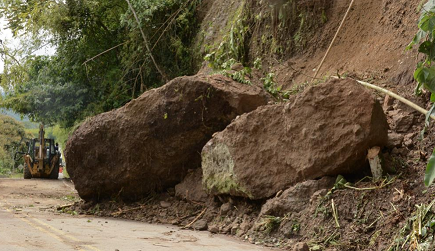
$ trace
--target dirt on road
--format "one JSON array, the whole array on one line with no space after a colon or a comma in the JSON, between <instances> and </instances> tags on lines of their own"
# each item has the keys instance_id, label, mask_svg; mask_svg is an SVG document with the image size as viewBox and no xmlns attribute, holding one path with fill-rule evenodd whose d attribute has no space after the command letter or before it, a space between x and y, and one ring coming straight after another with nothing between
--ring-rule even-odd
<instances>
[{"instance_id":1,"label":"dirt on road","mask_svg":"<svg viewBox=\"0 0 435 251\"><path fill-rule=\"evenodd\" d=\"M50 180L34 179L30 180L16 179L0 179L0 250L93 250L184 250L190 250L194 251L205 250L235 251L240 250L270 250L265 248L238 241L226 236L214 235L204 232L197 232L164 225L156 225L120 219L103 218L87 215L78 215L72 210L67 214L58 212L58 208L63 205L67 205L79 200L77 193L70 182L66 180Z\"/></svg>"}]
</instances>

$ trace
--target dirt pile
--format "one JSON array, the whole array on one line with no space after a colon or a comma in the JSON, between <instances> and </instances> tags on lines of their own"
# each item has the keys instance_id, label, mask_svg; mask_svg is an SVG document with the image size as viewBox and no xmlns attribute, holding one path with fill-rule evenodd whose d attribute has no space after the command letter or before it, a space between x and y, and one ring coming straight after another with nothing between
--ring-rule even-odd
<instances>
[{"instance_id":1,"label":"dirt pile","mask_svg":"<svg viewBox=\"0 0 435 251\"><path fill-rule=\"evenodd\" d=\"M199 168L201 161L200 152L202 148L215 132L223 130L236 116L253 110L259 106L267 103L268 97L264 91L258 87L240 84L222 76L215 76L204 76L182 77L173 80L161 88L151 90L119 109L96 116L83 123L68 140L65 153L68 163L68 171L80 196L86 200L96 200L104 198L119 197L128 200L136 200L151 192L161 190L173 186L182 180L189 169Z\"/></svg>"},{"instance_id":2,"label":"dirt pile","mask_svg":"<svg viewBox=\"0 0 435 251\"><path fill-rule=\"evenodd\" d=\"M282 217L289 213L297 213L304 210L310 203L317 201L317 197L324 196L327 194L328 190L332 188L336 179L333 177L324 177L319 180L310 180L296 184L296 185L287 189L280 194L273 198L268 200L262 207L260 214L260 216L269 215L275 216Z\"/></svg>"},{"instance_id":3,"label":"dirt pile","mask_svg":"<svg viewBox=\"0 0 435 251\"><path fill-rule=\"evenodd\" d=\"M292 103L284 103L261 107L250 113L240 116L223 131L216 134L205 146L202 152L203 183L207 190L213 195L224 194L246 197L252 199L261 199L270 197L279 191L307 179L314 179L329 175L350 174L358 172L366 163L366 155L369 148L375 146L385 146L387 142L388 123L381 106L372 94L354 81L350 80L334 80L309 88Z\"/></svg>"}]
</instances>

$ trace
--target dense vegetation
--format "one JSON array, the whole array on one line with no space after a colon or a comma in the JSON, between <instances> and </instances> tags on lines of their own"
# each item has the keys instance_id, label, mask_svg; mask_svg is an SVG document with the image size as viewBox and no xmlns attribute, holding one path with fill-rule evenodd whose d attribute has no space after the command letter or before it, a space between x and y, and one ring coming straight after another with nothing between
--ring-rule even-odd
<instances>
[{"instance_id":1,"label":"dense vegetation","mask_svg":"<svg viewBox=\"0 0 435 251\"><path fill-rule=\"evenodd\" d=\"M423 87L431 93L430 101L432 102L432 107L426 116L425 127L429 126L430 122L429 115L434 114L435 108L435 65L434 67L435 56L435 1L429 1L421 8L421 14L418 25L419 29L413 40L408 47L410 50L414 45L419 44L418 51L425 55L425 60L417 64L417 67L414 73L414 77L417 82L417 85L414 92L419 96L422 92ZM435 148L427 164L425 179L425 185L428 186L434 182L435 178ZM422 136L426 133L423 129Z\"/></svg>"},{"instance_id":2,"label":"dense vegetation","mask_svg":"<svg viewBox=\"0 0 435 251\"><path fill-rule=\"evenodd\" d=\"M23 125L14 119L12 117L0 114L0 174L3 174L15 168L14 154L17 150L21 150L24 146L25 130Z\"/></svg>"},{"instance_id":3,"label":"dense vegetation","mask_svg":"<svg viewBox=\"0 0 435 251\"><path fill-rule=\"evenodd\" d=\"M119 107L149 88L162 85L168 79L181 75L193 73L195 66L190 45L197 31L195 10L200 0L185 1L179 0L132 0L131 3L140 23L140 29L132 11L125 0L68 0L64 1L54 0L41 1L31 0L5 0L0 3L0 16L6 19L8 26L21 41L22 47L15 49L9 48L7 44L2 44L5 63L4 72L1 76L1 86L6 94L0 101L0 106L12 109L17 112L29 116L32 120L52 124L58 124L65 128L72 127L75 123L93 115ZM57 49L53 56L34 56L33 51L48 45ZM156 64L152 63L151 56L155 59ZM158 71L156 65L160 68L162 72Z\"/></svg>"}]
</instances>

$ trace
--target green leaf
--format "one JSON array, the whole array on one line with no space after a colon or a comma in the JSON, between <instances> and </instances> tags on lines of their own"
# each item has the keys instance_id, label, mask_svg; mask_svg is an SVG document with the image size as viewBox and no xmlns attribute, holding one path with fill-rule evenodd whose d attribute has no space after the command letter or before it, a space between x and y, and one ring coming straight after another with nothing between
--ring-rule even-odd
<instances>
[{"instance_id":1,"label":"green leaf","mask_svg":"<svg viewBox=\"0 0 435 251\"><path fill-rule=\"evenodd\" d=\"M426 171L425 175L424 182L427 187L431 185L433 182L435 178L435 148L427 164Z\"/></svg>"},{"instance_id":2,"label":"green leaf","mask_svg":"<svg viewBox=\"0 0 435 251\"><path fill-rule=\"evenodd\" d=\"M423 6L422 11L422 16L429 12L434 12L435 6L435 0L428 0L426 4Z\"/></svg>"},{"instance_id":3,"label":"green leaf","mask_svg":"<svg viewBox=\"0 0 435 251\"><path fill-rule=\"evenodd\" d=\"M421 139L423 139L427 128L428 128L430 124L430 120L431 118L430 116L434 114L435 108L435 103L433 103L430 109L426 115L425 114L425 119L424 126L422 130L420 136L421 134ZM433 99L434 93L432 93L431 96L431 100Z\"/></svg>"},{"instance_id":4,"label":"green leaf","mask_svg":"<svg viewBox=\"0 0 435 251\"><path fill-rule=\"evenodd\" d=\"M425 32L432 33L434 29L435 25L435 16L431 15L425 14L423 18L418 25L419 28Z\"/></svg>"},{"instance_id":5,"label":"green leaf","mask_svg":"<svg viewBox=\"0 0 435 251\"><path fill-rule=\"evenodd\" d=\"M429 90L430 92L434 93L435 91L435 69L433 68L423 68L424 81L421 83L423 83L425 88Z\"/></svg>"},{"instance_id":6,"label":"green leaf","mask_svg":"<svg viewBox=\"0 0 435 251\"><path fill-rule=\"evenodd\" d=\"M409 50L413 48L413 44L414 45L418 43L425 37L427 33L421 30L420 29L414 37L410 44L407 46L405 50Z\"/></svg>"},{"instance_id":7,"label":"green leaf","mask_svg":"<svg viewBox=\"0 0 435 251\"><path fill-rule=\"evenodd\" d=\"M417 82L424 85L424 87L434 94L435 90L435 68L431 67L432 68L424 67L418 67L414 73L414 77Z\"/></svg>"},{"instance_id":8,"label":"green leaf","mask_svg":"<svg viewBox=\"0 0 435 251\"><path fill-rule=\"evenodd\" d=\"M435 58L435 44L433 42L429 41L424 41L419 47L418 51L427 55L428 55L431 60L434 60Z\"/></svg>"}]
</instances>

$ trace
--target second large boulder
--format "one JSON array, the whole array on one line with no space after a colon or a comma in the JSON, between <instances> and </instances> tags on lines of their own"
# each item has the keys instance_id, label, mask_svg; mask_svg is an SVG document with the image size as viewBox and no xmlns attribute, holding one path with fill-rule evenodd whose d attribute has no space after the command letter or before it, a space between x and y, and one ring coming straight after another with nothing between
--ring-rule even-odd
<instances>
[{"instance_id":1,"label":"second large boulder","mask_svg":"<svg viewBox=\"0 0 435 251\"><path fill-rule=\"evenodd\" d=\"M65 153L68 171L80 196L86 200L96 200L104 198L119 197L129 200L136 200L149 193L171 187L183 180L188 170L198 168L201 162L200 151L214 133L224 129L236 116L253 110L267 103L268 97L260 87L244 85L222 76L198 76L177 78L160 88L151 90L119 109L98 115L83 123L68 140Z\"/></svg>"},{"instance_id":2,"label":"second large boulder","mask_svg":"<svg viewBox=\"0 0 435 251\"><path fill-rule=\"evenodd\" d=\"M267 198L284 189L299 182L330 175L345 174L357 172L367 164L366 157L368 148L375 146L384 146L387 142L387 134L388 126L385 115L380 104L370 92L352 80L334 80L310 88L296 98L295 102L260 107L252 112L239 117L223 131L217 134L207 143L202 152L203 184L208 192L215 195L222 194L227 194L255 199Z\"/></svg>"}]
</instances>

